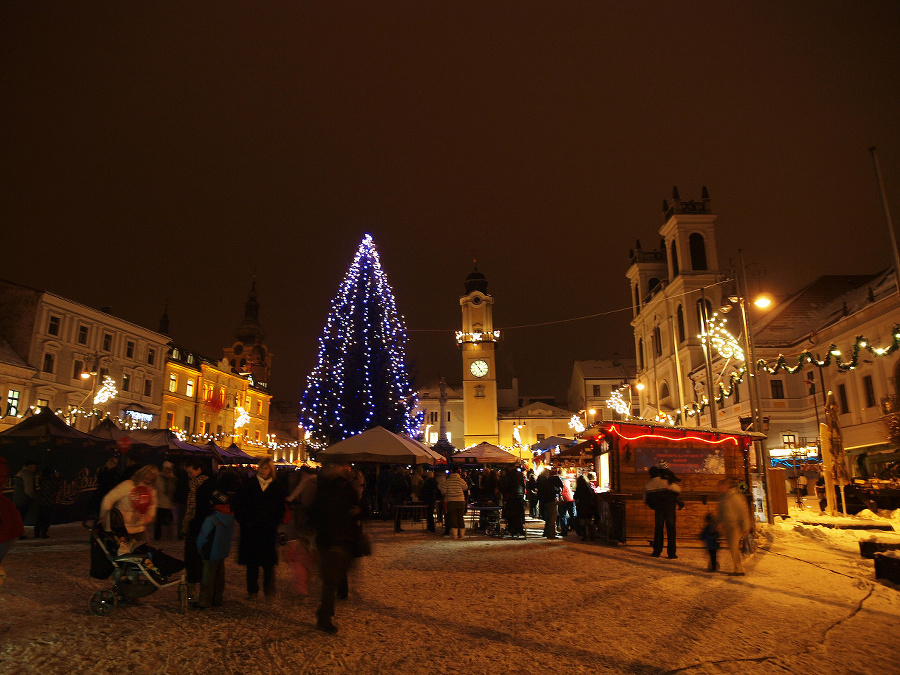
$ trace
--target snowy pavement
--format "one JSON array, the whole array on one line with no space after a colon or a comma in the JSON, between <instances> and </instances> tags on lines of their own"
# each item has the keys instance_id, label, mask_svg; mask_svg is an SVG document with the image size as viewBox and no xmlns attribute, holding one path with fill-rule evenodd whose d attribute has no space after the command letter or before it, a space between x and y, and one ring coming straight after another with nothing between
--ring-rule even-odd
<instances>
[{"instance_id":1,"label":"snowy pavement","mask_svg":"<svg viewBox=\"0 0 900 675\"><path fill-rule=\"evenodd\" d=\"M502 540L478 536L455 542L411 527L397 535L380 520L371 525L375 553L361 560L352 577L350 598L337 605L338 635L329 636L313 629L318 581L312 583L310 599L292 592L288 567L282 563L278 570L279 596L274 601L248 601L243 586L243 568L229 559L224 607L178 614L175 587L159 591L134 607L116 609L108 618L93 617L86 612L89 595L110 583L89 579L87 533L78 525L54 526L49 540L29 540L15 544L3 563L9 577L0 589L0 671L4 673L375 673L693 673L896 673L900 657L900 593L895 586L875 580L872 561L860 557L856 541L873 533L838 531L786 522L766 528L762 550L745 561L746 578L706 573L705 553L696 541L680 541L678 560L650 558L648 546L608 547L579 541L574 534L563 540ZM900 541L898 534L880 533L878 540ZM177 543L163 548L181 558Z\"/></svg>"}]
</instances>

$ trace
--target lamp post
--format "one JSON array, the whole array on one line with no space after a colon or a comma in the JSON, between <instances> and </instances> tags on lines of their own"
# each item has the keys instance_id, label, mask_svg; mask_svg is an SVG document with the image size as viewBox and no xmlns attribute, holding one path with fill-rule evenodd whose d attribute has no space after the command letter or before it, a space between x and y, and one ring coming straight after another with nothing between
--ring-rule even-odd
<instances>
[{"instance_id":1,"label":"lamp post","mask_svg":"<svg viewBox=\"0 0 900 675\"><path fill-rule=\"evenodd\" d=\"M746 277L742 249L738 249L741 271L737 293L737 300L741 309L742 328L745 340L747 361L747 369L749 376L748 388L749 388L753 430L759 433L763 433L763 422L760 407L760 399L753 337L747 317L745 302L747 292L746 285ZM767 473L770 462L768 450L763 441L753 441L756 448L757 467L759 467L765 500L767 522L772 525L773 521L769 487ZM734 300L733 296L728 300Z\"/></svg>"}]
</instances>

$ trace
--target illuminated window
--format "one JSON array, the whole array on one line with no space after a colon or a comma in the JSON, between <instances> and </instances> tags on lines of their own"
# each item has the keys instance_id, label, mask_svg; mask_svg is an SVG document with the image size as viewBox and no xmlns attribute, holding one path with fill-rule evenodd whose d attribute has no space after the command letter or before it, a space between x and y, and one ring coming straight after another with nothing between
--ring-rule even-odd
<instances>
[{"instance_id":1,"label":"illuminated window","mask_svg":"<svg viewBox=\"0 0 900 675\"><path fill-rule=\"evenodd\" d=\"M783 447L791 449L796 447L796 436L793 434L784 433L786 434L782 434L783 443Z\"/></svg>"},{"instance_id":2,"label":"illuminated window","mask_svg":"<svg viewBox=\"0 0 900 675\"><path fill-rule=\"evenodd\" d=\"M191 397L194 395L194 379L188 379L186 383L186 396Z\"/></svg>"},{"instance_id":3,"label":"illuminated window","mask_svg":"<svg viewBox=\"0 0 900 675\"><path fill-rule=\"evenodd\" d=\"M126 392L130 391L130 375L126 373L123 373L122 378L122 390Z\"/></svg>"},{"instance_id":4,"label":"illuminated window","mask_svg":"<svg viewBox=\"0 0 900 675\"><path fill-rule=\"evenodd\" d=\"M50 316L47 331L49 335L59 336L61 321L60 317L54 316Z\"/></svg>"},{"instance_id":5,"label":"illuminated window","mask_svg":"<svg viewBox=\"0 0 900 675\"><path fill-rule=\"evenodd\" d=\"M166 415L166 428L168 429L172 429L174 425L174 413L172 412L167 412Z\"/></svg>"},{"instance_id":6,"label":"illuminated window","mask_svg":"<svg viewBox=\"0 0 900 675\"><path fill-rule=\"evenodd\" d=\"M171 373L169 377L169 383L168 388L170 392L177 392L177 377L175 373Z\"/></svg>"},{"instance_id":7,"label":"illuminated window","mask_svg":"<svg viewBox=\"0 0 900 675\"><path fill-rule=\"evenodd\" d=\"M258 430L256 431L255 432L255 441L257 441L257 443L260 439L260 431Z\"/></svg>"},{"instance_id":8,"label":"illuminated window","mask_svg":"<svg viewBox=\"0 0 900 675\"><path fill-rule=\"evenodd\" d=\"M37 404L36 402L37 407L49 407L49 400L45 399L37 399Z\"/></svg>"},{"instance_id":9,"label":"illuminated window","mask_svg":"<svg viewBox=\"0 0 900 675\"><path fill-rule=\"evenodd\" d=\"M226 402L226 393L224 389L225 388L220 388L219 395L219 402L221 406L224 406Z\"/></svg>"},{"instance_id":10,"label":"illuminated window","mask_svg":"<svg viewBox=\"0 0 900 675\"><path fill-rule=\"evenodd\" d=\"M43 357L42 372L52 374L54 371L54 355L49 353L45 353Z\"/></svg>"},{"instance_id":11,"label":"illuminated window","mask_svg":"<svg viewBox=\"0 0 900 675\"><path fill-rule=\"evenodd\" d=\"M16 390L9 390L7 400L7 409L6 414L9 415L14 416L18 415L19 409L20 392Z\"/></svg>"},{"instance_id":12,"label":"illuminated window","mask_svg":"<svg viewBox=\"0 0 900 675\"><path fill-rule=\"evenodd\" d=\"M83 326L79 326L78 335L77 340L79 344L85 345L88 340L88 327L81 325Z\"/></svg>"},{"instance_id":13,"label":"illuminated window","mask_svg":"<svg viewBox=\"0 0 900 675\"><path fill-rule=\"evenodd\" d=\"M262 400L258 400L256 408L257 415L262 415Z\"/></svg>"}]
</instances>

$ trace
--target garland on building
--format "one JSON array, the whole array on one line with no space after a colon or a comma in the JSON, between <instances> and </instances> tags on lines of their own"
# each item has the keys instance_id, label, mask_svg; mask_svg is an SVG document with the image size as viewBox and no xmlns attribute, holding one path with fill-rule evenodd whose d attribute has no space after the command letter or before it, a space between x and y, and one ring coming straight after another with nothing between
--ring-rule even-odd
<instances>
[{"instance_id":1,"label":"garland on building","mask_svg":"<svg viewBox=\"0 0 900 675\"><path fill-rule=\"evenodd\" d=\"M788 365L789 359L782 354L778 355L772 366L764 359L756 359L756 371L773 375L783 371L789 374L797 374L804 366L813 365L824 368L834 363L839 372L848 372L858 367L861 351L866 350L874 357L888 356L900 349L900 324L895 324L892 328L892 343L887 347L873 347L871 341L863 336L857 336L852 351L852 357L849 361L842 360L842 353L835 343L831 344L824 359L821 359L807 349L798 356L796 366ZM733 394L736 386L742 383L748 369L745 363L730 374L727 385L720 381L716 383L717 394L714 399L718 404L724 404L725 399L730 398ZM699 401L686 405L677 416L676 423L682 421L685 416L703 415L709 404L709 397L703 396ZM705 337L701 335L701 340L705 341Z\"/></svg>"},{"instance_id":2,"label":"garland on building","mask_svg":"<svg viewBox=\"0 0 900 675\"><path fill-rule=\"evenodd\" d=\"M363 239L334 299L319 342L318 362L310 375L301 402L300 422L315 442L330 444L377 426L415 436L421 420L414 416L418 401L410 380L405 353L407 337L403 320L397 311L393 295L371 236L367 234Z\"/></svg>"}]
</instances>

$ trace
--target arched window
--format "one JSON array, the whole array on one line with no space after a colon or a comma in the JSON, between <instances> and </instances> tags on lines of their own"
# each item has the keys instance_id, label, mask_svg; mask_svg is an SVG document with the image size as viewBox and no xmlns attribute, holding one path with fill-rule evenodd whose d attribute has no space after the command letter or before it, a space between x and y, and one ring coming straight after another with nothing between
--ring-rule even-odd
<instances>
[{"instance_id":1,"label":"arched window","mask_svg":"<svg viewBox=\"0 0 900 675\"><path fill-rule=\"evenodd\" d=\"M654 352L657 357L662 357L662 349L661 330L658 326L653 329L653 346Z\"/></svg>"},{"instance_id":2,"label":"arched window","mask_svg":"<svg viewBox=\"0 0 900 675\"><path fill-rule=\"evenodd\" d=\"M659 397L661 401L666 399L670 396L669 388L667 382L663 381L660 387Z\"/></svg>"},{"instance_id":3,"label":"arched window","mask_svg":"<svg viewBox=\"0 0 900 675\"><path fill-rule=\"evenodd\" d=\"M691 262L691 266L694 271L707 270L707 263L705 247L705 242L702 234L698 233L692 233L689 238L689 242Z\"/></svg>"},{"instance_id":4,"label":"arched window","mask_svg":"<svg viewBox=\"0 0 900 675\"><path fill-rule=\"evenodd\" d=\"M677 309L677 319L678 341L680 343L684 342L686 337L685 330L684 314L682 305L679 305Z\"/></svg>"},{"instance_id":5,"label":"arched window","mask_svg":"<svg viewBox=\"0 0 900 675\"><path fill-rule=\"evenodd\" d=\"M654 277L649 279L648 284L648 290L647 299L652 298L661 288L661 284L659 279Z\"/></svg>"},{"instance_id":6,"label":"arched window","mask_svg":"<svg viewBox=\"0 0 900 675\"><path fill-rule=\"evenodd\" d=\"M674 239L671 243L671 259L672 263L673 277L678 276L680 272L679 268L679 264L677 250L677 245Z\"/></svg>"},{"instance_id":7,"label":"arched window","mask_svg":"<svg viewBox=\"0 0 900 675\"><path fill-rule=\"evenodd\" d=\"M637 351L639 366L642 371L645 366L644 351L643 339L641 338L638 342L638 347Z\"/></svg>"},{"instance_id":8,"label":"arched window","mask_svg":"<svg viewBox=\"0 0 900 675\"><path fill-rule=\"evenodd\" d=\"M640 310L640 305L639 288L637 284L635 284L634 289L634 306L636 311L639 312Z\"/></svg>"}]
</instances>

